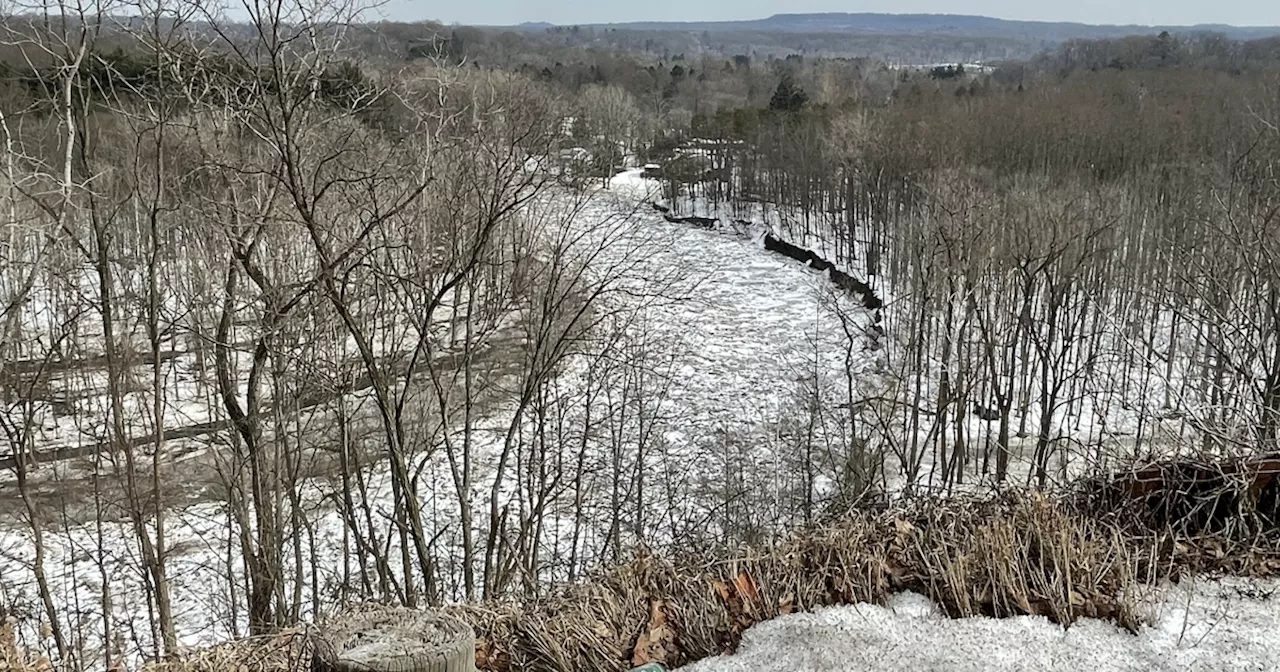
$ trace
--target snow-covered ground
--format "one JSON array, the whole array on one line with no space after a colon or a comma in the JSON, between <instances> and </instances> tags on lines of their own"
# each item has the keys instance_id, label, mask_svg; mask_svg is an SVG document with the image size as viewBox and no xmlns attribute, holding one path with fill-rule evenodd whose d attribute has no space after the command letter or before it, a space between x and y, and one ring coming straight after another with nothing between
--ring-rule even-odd
<instances>
[{"instance_id":1,"label":"snow-covered ground","mask_svg":"<svg viewBox=\"0 0 1280 672\"><path fill-rule=\"evenodd\" d=\"M1135 635L1106 622L1085 619L1066 629L1041 617L949 619L924 596L908 593L895 596L887 606L857 605L787 616L748 629L736 654L710 659L681 668L686 672L772 672L917 671L954 672L1048 670L1106 672L1162 670L1280 670L1280 594L1280 583L1233 580L1186 580L1178 586L1164 586L1142 601L1148 624Z\"/></svg>"}]
</instances>

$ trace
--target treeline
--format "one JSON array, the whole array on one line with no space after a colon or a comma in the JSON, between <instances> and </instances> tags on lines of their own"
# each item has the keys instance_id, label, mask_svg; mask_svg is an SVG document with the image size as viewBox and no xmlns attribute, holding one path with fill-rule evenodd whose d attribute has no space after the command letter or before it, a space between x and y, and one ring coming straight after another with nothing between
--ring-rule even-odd
<instances>
[{"instance_id":1,"label":"treeline","mask_svg":"<svg viewBox=\"0 0 1280 672\"><path fill-rule=\"evenodd\" d=\"M377 23L354 35L370 50L406 54L444 53L454 58L506 66L525 60L547 59L565 61L587 52L618 53L641 59L670 61L681 56L691 59L704 57L729 58L742 53L760 61L800 54L816 58L847 58L876 57L895 63L926 63L1029 58L1043 50L1045 42L1038 40L1021 40L1002 37L972 37L949 35L891 34L855 35L832 32L800 32L753 30L705 32L617 27L558 26L535 30L444 26L433 22L407 23Z\"/></svg>"},{"instance_id":2,"label":"treeline","mask_svg":"<svg viewBox=\"0 0 1280 672\"><path fill-rule=\"evenodd\" d=\"M1058 74L1066 74L1078 70L1195 68L1237 74L1249 71L1272 70L1280 66L1280 38L1273 37L1251 40L1234 40L1215 32L1179 36L1165 32L1154 36L1141 36L1104 40L1075 40L1064 43L1056 50L1032 59L1032 68Z\"/></svg>"},{"instance_id":3,"label":"treeline","mask_svg":"<svg viewBox=\"0 0 1280 672\"><path fill-rule=\"evenodd\" d=\"M909 67L892 66L893 60L873 51L862 57L850 58L794 53L776 56L747 49L732 54L693 49L685 51L655 50L653 45L593 43L559 45L535 32L385 22L353 25L345 35L341 59L314 82L297 84L316 87L318 94L341 105L379 89L372 80L392 78L403 69L426 63L461 65L477 69L514 71L561 88L572 98L588 87L619 87L631 95L640 110L665 129L688 130L695 118L768 107L779 84L786 80L805 93L812 106L880 107L891 98L942 90L960 96L1024 88L1043 75L1065 77L1078 71L1199 69L1236 75L1274 70L1280 66L1280 37L1239 42L1218 34L1138 36L1120 39L1071 41L1028 61L1004 62L992 67L968 68L962 63ZM100 27L94 51L86 56L84 87L111 93L158 85L159 78L204 82L215 90L248 91L251 79L271 79L265 74L246 71L226 54L208 54L198 41L190 54L172 53L161 74L150 45L139 44L119 27ZM8 48L0 49L0 77L18 97L41 100L58 76L57 66ZM365 107L382 114L384 123L393 123L397 101L385 98ZM581 35L588 31L550 30L549 36ZM198 35L200 23L185 28Z\"/></svg>"},{"instance_id":4,"label":"treeline","mask_svg":"<svg viewBox=\"0 0 1280 672\"><path fill-rule=\"evenodd\" d=\"M73 82L73 96L88 102L113 101L125 96L141 100L147 96L166 95L182 98L194 87L232 99L258 93L276 86L293 86L300 93L311 93L337 107L345 108L361 100L367 110L372 102L385 109L389 100L368 101L363 99L377 97L381 92L354 61L341 61L328 66L311 81L280 82L263 66L251 66L224 54L203 54L193 50L173 50L157 57L132 44L130 49L118 46L108 51L97 49L87 51L83 65ZM50 92L61 88L66 69L56 65L37 67L29 63L0 61L0 81L6 85L10 105L40 104L48 100Z\"/></svg>"}]
</instances>

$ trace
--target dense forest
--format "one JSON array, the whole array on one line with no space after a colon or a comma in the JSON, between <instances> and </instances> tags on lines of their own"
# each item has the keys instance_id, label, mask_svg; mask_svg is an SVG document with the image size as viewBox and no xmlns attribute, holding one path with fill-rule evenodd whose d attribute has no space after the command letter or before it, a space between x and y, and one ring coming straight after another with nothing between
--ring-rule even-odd
<instances>
[{"instance_id":1,"label":"dense forest","mask_svg":"<svg viewBox=\"0 0 1280 672\"><path fill-rule=\"evenodd\" d=\"M1280 40L1234 41L1218 34L1075 41L1022 61L938 63L930 54L955 52L926 35L897 52L827 57L617 31L587 40L577 31L521 32L361 21L356 6L281 0L254 4L250 17L230 21L205 4L164 5L123 20L60 5L60 15L10 15L3 19L0 136L0 616L13 615L60 669L118 669L126 660L160 659L190 644L263 633L313 618L325 605L370 598L410 605L535 596L627 557L637 547L670 554L769 542L847 510L904 496L951 494L979 486L1047 489L1161 456L1258 456L1280 451ZM708 313L696 300L713 265L723 274L774 262L732 236L766 235L822 258L821 275L780 265L771 278L854 277L877 298L851 297L839 283L814 282L812 337L794 348L804 371L761 361L760 398L729 398L715 386L742 372L721 372L693 403L675 392L716 366L714 342L684 343L679 334ZM684 216L721 237L674 238ZM652 192L631 200L622 187L645 179ZM771 303L742 324L768 323Z\"/></svg>"}]
</instances>

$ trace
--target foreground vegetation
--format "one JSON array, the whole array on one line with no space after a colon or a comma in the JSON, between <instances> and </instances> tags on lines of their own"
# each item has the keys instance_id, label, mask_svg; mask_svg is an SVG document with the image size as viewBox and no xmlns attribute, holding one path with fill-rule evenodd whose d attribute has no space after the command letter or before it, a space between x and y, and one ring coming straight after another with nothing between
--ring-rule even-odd
<instances>
[{"instance_id":1,"label":"foreground vegetation","mask_svg":"<svg viewBox=\"0 0 1280 672\"><path fill-rule=\"evenodd\" d=\"M928 499L901 503L886 511L855 510L769 547L665 557L642 551L628 563L596 573L583 582L540 598L449 607L449 611L469 622L477 633L477 667L481 670L623 670L652 661L674 667L736 650L747 627L776 617L827 606L858 603L885 604L893 594L908 590L927 596L953 617L1038 615L1067 626L1082 618L1104 619L1133 632L1144 626L1140 600L1159 582L1221 572L1246 577L1274 577L1280 570L1280 547L1274 534L1261 538L1242 533L1237 525L1248 526L1249 516L1215 521L1231 525L1198 528L1191 537L1150 525L1146 505L1112 501L1108 511L1092 508L1097 490L1091 487L1064 495L1006 493L985 498ZM153 669L169 672L219 671L249 661L265 670L293 669L307 660L309 635L298 629L279 635L192 652Z\"/></svg>"}]
</instances>

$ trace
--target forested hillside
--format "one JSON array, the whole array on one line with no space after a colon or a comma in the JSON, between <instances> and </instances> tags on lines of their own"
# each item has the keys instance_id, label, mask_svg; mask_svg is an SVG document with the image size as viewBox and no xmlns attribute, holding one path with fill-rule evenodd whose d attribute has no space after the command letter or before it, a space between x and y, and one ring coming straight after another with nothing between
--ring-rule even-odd
<instances>
[{"instance_id":1,"label":"forested hillside","mask_svg":"<svg viewBox=\"0 0 1280 672\"><path fill-rule=\"evenodd\" d=\"M269 0L232 19L205 2L151 5L137 17L71 5L3 17L0 107L0 578L1 656L32 655L32 669L126 669L241 636L269 636L362 600L464 610L480 630L484 669L623 669L662 632L673 663L731 650L754 621L832 603L885 600L893 590L922 590L956 615L1099 617L1138 628L1133 589L1199 570L1265 575L1279 570L1280 442L1280 55L1273 40L1163 34L1064 43L1028 59L987 63L709 49L704 36L675 51L658 32L583 29L523 31L364 22L360 5Z\"/></svg>"}]
</instances>

